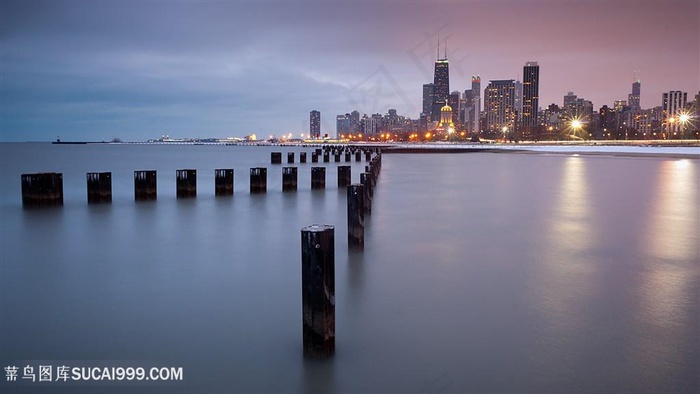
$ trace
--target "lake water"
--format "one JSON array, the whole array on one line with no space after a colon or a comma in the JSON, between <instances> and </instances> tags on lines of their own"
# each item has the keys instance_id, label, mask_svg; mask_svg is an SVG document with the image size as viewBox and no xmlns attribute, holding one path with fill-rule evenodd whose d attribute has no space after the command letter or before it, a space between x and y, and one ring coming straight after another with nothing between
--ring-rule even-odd
<instances>
[{"instance_id":1,"label":"lake water","mask_svg":"<svg viewBox=\"0 0 700 394\"><path fill-rule=\"evenodd\" d=\"M700 159L508 153L385 155L371 214L366 220L364 253L347 251L345 191L336 189L336 163L310 164L311 148L201 146L0 144L0 301L0 364L7 365L150 365L183 367L185 380L165 385L113 383L110 387L48 384L0 381L1 392L290 393L314 392L371 393L505 393L700 392ZM302 356L300 228L315 223L336 225L336 355L328 361L307 361ZM66 204L58 209L24 210L21 205L20 173L62 171ZM268 164L271 151L308 151L309 163L299 166L299 191L281 193L281 166ZM87 206L85 172L112 171L113 204ZM133 202L133 170L158 169L158 201ZM175 199L175 169L198 169L198 196L194 199ZM235 168L235 196L214 197L214 168ZM268 194L248 194L248 167L268 166ZM327 165L326 191L310 190L310 166ZM366 164L351 162L354 183Z\"/></svg>"}]
</instances>

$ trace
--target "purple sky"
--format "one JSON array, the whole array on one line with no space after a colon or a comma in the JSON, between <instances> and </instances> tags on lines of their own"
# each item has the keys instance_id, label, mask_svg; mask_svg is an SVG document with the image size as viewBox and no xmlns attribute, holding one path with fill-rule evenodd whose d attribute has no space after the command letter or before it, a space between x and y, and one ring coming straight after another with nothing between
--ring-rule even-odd
<instances>
[{"instance_id":1,"label":"purple sky","mask_svg":"<svg viewBox=\"0 0 700 394\"><path fill-rule=\"evenodd\" d=\"M218 137L308 132L308 111L321 110L323 132L335 133L335 115L356 109L363 113L385 112L390 108L415 119L421 110L422 83L431 82L437 36L448 40L452 91L470 88L471 74L480 74L483 89L490 79L520 78L525 61L537 61L540 66L540 106L562 102L567 91L593 101L595 109L628 96L636 69L642 82L641 105L645 108L660 105L662 91L685 90L691 100L700 90L700 3L696 1L547 1L435 2L401 1L364 3L305 1L233 2L164 2L74 1L32 2L3 0L0 5L0 141L51 140L60 135L63 140L107 140L117 136L125 140L144 140L166 134L177 137Z\"/></svg>"}]
</instances>

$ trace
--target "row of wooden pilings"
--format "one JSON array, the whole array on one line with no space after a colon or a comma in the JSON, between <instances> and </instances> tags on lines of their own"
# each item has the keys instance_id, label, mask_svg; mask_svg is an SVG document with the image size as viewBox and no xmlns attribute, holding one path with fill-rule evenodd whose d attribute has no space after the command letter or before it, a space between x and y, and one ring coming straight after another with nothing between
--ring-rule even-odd
<instances>
[{"instance_id":1,"label":"row of wooden pilings","mask_svg":"<svg viewBox=\"0 0 700 394\"><path fill-rule=\"evenodd\" d=\"M310 358L325 358L333 356L335 348L335 225L313 225L301 228L302 291L303 355ZM374 191L381 168L381 151L373 157L367 157L369 163L360 175L360 183L351 184L351 166L338 166L338 187L347 187L347 230L348 248L364 250L365 214L371 214ZM62 174L58 173L22 174L22 185L23 205L28 206L59 205L63 203ZM111 201L111 173L87 173L89 203ZM135 199L140 200L155 199L157 194L156 183L156 171L134 171ZM177 170L177 197L196 197L196 170ZM216 196L233 194L234 169L216 169ZM267 183L267 168L250 168L250 193L265 192ZM297 167L284 167L282 173L283 191L297 190ZM325 188L325 167L312 167L312 188Z\"/></svg>"},{"instance_id":2,"label":"row of wooden pilings","mask_svg":"<svg viewBox=\"0 0 700 394\"><path fill-rule=\"evenodd\" d=\"M332 154L334 158L334 162L341 162L341 157L344 157L344 162L351 162L354 154L355 162L361 162L363 153L366 161L370 161L373 153L374 149L351 147L352 146L328 147L314 149L311 156L311 163L319 163L319 157L322 157L323 162L328 163ZM282 164L282 152L271 152L271 164ZM287 152L287 163L291 164L295 162L295 152ZM307 157L306 152L300 152L299 157L299 163L307 163Z\"/></svg>"},{"instance_id":3,"label":"row of wooden pilings","mask_svg":"<svg viewBox=\"0 0 700 394\"><path fill-rule=\"evenodd\" d=\"M312 225L301 229L302 279L303 331L303 349L305 357L322 358L333 356L335 349L335 251L334 245L335 227L331 225ZM364 229L365 213L370 213L373 193L381 167L381 153L370 160L370 163L361 175L361 183L347 185L347 235L349 248L364 249Z\"/></svg>"},{"instance_id":4,"label":"row of wooden pilings","mask_svg":"<svg viewBox=\"0 0 700 394\"><path fill-rule=\"evenodd\" d=\"M25 208L58 206L63 205L63 173L35 173L21 175L22 202ZM88 203L108 203L112 201L112 172L91 172L87 174L87 197ZM135 200L140 201L157 199L157 172L153 170L139 170L134 172L134 192ZM197 170L191 169L176 170L176 193L178 198L197 197ZM215 196L231 196L234 191L234 169L215 169ZM250 193L263 193L267 191L267 168L263 167L250 168ZM282 175L283 191L297 191L298 167L284 167ZM311 189L324 189L326 184L325 167L311 167L311 176ZM351 166L338 166L338 187L344 187L351 183ZM364 153L367 161L371 161L372 150L359 150L354 151L356 155ZM273 162L277 156L281 157L281 152L272 152ZM305 162L306 152L301 152L300 156L301 162ZM323 149L316 149L313 155L318 156ZM289 157L293 163L294 152L289 152ZM348 148L344 148L347 154L352 151Z\"/></svg>"}]
</instances>

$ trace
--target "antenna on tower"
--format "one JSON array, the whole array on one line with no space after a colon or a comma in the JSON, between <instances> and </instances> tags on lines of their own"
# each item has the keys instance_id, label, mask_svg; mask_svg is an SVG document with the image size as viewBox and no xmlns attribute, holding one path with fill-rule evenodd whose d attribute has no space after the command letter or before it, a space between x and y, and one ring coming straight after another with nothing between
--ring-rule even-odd
<instances>
[{"instance_id":1,"label":"antenna on tower","mask_svg":"<svg viewBox=\"0 0 700 394\"><path fill-rule=\"evenodd\" d=\"M445 39L444 50L444 59L447 59L447 38Z\"/></svg>"},{"instance_id":2,"label":"antenna on tower","mask_svg":"<svg viewBox=\"0 0 700 394\"><path fill-rule=\"evenodd\" d=\"M440 41L439 32L438 34L437 51L437 60L439 60L440 59L439 55L439 51Z\"/></svg>"}]
</instances>

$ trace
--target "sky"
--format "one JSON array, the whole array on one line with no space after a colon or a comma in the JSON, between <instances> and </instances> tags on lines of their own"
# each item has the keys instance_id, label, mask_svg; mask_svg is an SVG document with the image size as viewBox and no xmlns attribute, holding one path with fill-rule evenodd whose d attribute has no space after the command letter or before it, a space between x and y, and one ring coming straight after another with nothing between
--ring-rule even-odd
<instances>
[{"instance_id":1,"label":"sky","mask_svg":"<svg viewBox=\"0 0 700 394\"><path fill-rule=\"evenodd\" d=\"M540 67L540 107L561 102L568 91L593 102L595 109L628 96L636 74L641 81L641 104L644 109L660 105L662 93L673 90L687 91L690 101L700 90L700 5L699 1L376 1L108 1L27 1L1 0L0 5L0 141L91 140L141 141L166 134L172 137L240 137L253 133L261 136L308 133L309 110L321 110L322 132L335 135L335 116L356 110L362 113L385 113L392 107L401 115L417 118L421 110L422 84L432 82L437 41L447 42L451 91L470 89L472 74L482 76L482 90L491 79L521 79L524 62L537 61Z\"/></svg>"}]
</instances>

